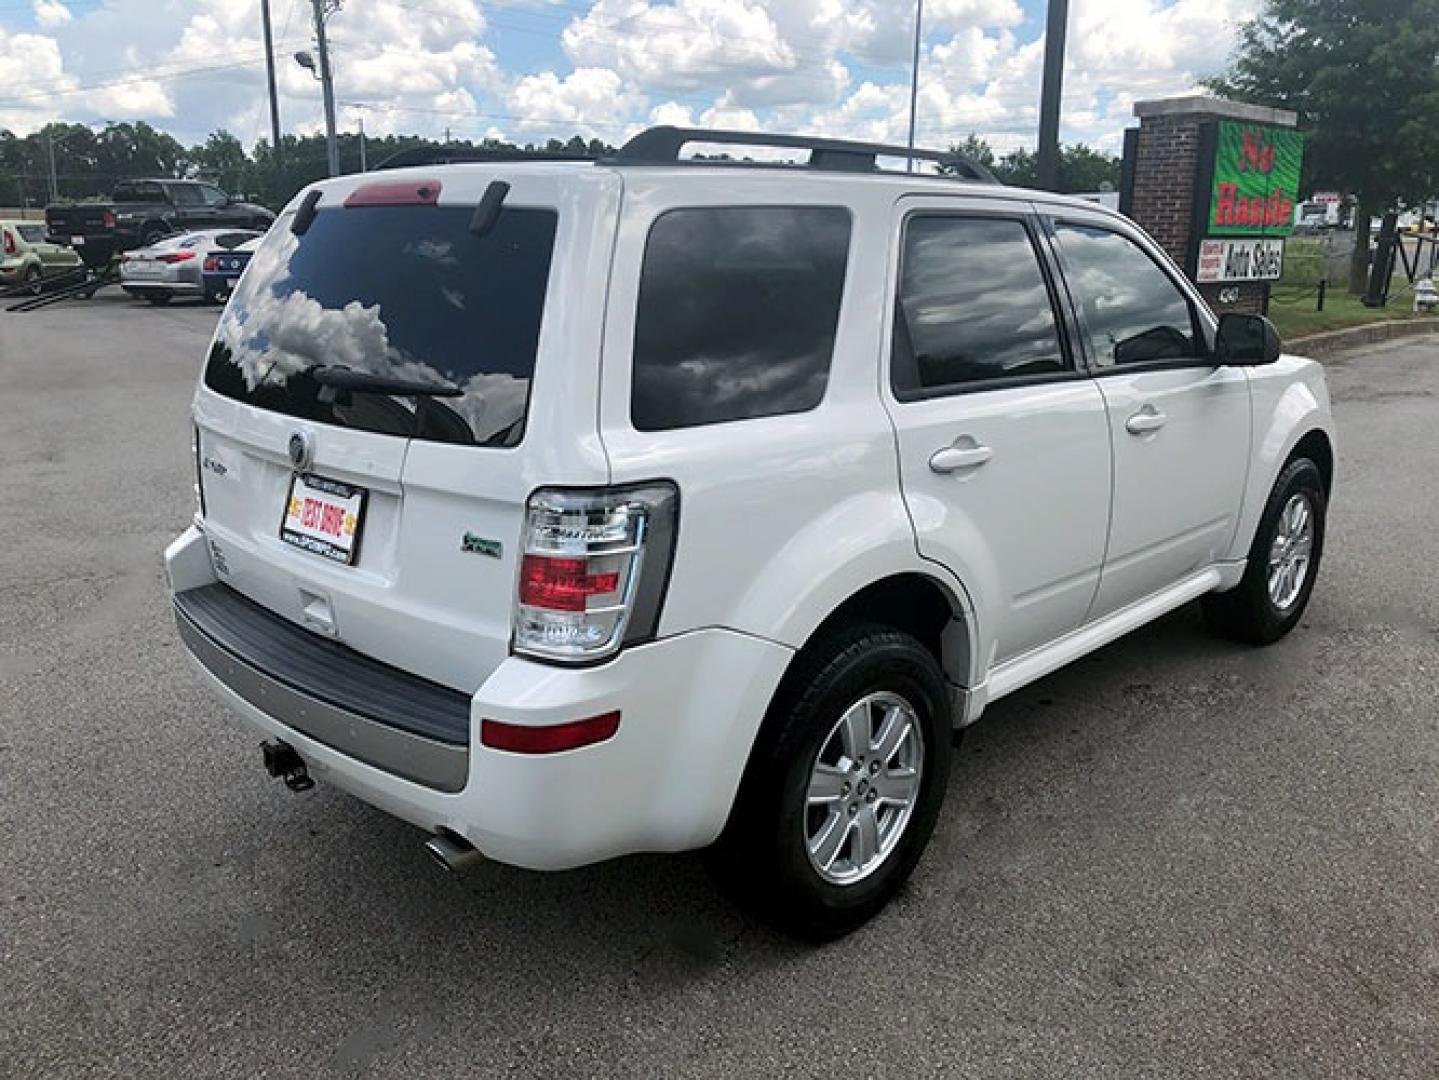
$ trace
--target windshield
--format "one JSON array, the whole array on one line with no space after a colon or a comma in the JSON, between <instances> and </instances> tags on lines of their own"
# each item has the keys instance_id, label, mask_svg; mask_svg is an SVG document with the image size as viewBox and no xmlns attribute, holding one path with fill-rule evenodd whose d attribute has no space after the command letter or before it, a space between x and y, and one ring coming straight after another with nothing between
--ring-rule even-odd
<instances>
[{"instance_id":1,"label":"windshield","mask_svg":"<svg viewBox=\"0 0 1439 1080\"><path fill-rule=\"evenodd\" d=\"M557 221L551 210L505 208L493 228L481 238L468 231L474 207L373 206L321 209L302 238L294 235L286 214L259 245L223 317L206 366L205 384L214 391L251 405L326 423L435 441L512 446L522 438ZM461 387L463 394L455 397L404 396L325 385L311 374L322 365L414 382Z\"/></svg>"}]
</instances>

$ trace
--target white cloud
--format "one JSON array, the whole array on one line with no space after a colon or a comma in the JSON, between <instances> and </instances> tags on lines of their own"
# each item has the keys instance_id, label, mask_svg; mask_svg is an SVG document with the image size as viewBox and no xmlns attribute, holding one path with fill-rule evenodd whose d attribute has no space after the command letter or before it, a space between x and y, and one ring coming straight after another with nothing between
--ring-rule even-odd
<instances>
[{"instance_id":1,"label":"white cloud","mask_svg":"<svg viewBox=\"0 0 1439 1080\"><path fill-rule=\"evenodd\" d=\"M38 25L44 28L52 28L61 26L71 21L72 14L67 6L60 0L33 0L33 13Z\"/></svg>"},{"instance_id":2,"label":"white cloud","mask_svg":"<svg viewBox=\"0 0 1439 1080\"><path fill-rule=\"evenodd\" d=\"M521 129L528 132L540 130L576 132L585 136L613 140L627 125L627 118L644 106L644 97L626 88L618 73L604 68L581 68L562 78L549 71L521 78L510 92L508 100Z\"/></svg>"}]
</instances>

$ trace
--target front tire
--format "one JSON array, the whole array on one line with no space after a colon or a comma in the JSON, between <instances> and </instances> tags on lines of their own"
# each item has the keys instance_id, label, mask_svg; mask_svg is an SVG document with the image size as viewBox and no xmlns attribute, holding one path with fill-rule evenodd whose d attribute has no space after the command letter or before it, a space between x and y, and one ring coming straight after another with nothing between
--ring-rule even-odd
<instances>
[{"instance_id":1,"label":"front tire","mask_svg":"<svg viewBox=\"0 0 1439 1080\"><path fill-rule=\"evenodd\" d=\"M171 294L167 292L153 292L146 295L145 298L150 304L157 306L163 306L169 304L172 298Z\"/></svg>"},{"instance_id":2,"label":"front tire","mask_svg":"<svg viewBox=\"0 0 1439 1080\"><path fill-rule=\"evenodd\" d=\"M787 674L764 723L727 827L713 854L721 882L751 908L782 931L810 940L831 940L852 931L878 912L906 881L931 837L947 785L952 741L947 685L933 654L912 636L880 625L850 625L806 647Z\"/></svg>"},{"instance_id":3,"label":"front tire","mask_svg":"<svg viewBox=\"0 0 1439 1080\"><path fill-rule=\"evenodd\" d=\"M1278 478L1268 500L1248 556L1245 575L1234 590L1204 597L1203 608L1207 622L1217 633L1248 644L1267 645L1283 637L1298 623L1310 598L1319 567L1324 542L1327 499L1322 473L1312 459L1301 457L1290 462Z\"/></svg>"}]
</instances>

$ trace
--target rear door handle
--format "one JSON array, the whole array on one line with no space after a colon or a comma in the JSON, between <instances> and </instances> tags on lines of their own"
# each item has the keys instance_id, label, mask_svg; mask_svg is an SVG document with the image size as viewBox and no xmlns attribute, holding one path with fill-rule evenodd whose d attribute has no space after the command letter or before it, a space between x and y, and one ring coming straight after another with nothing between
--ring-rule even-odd
<instances>
[{"instance_id":1,"label":"rear door handle","mask_svg":"<svg viewBox=\"0 0 1439 1080\"><path fill-rule=\"evenodd\" d=\"M933 472L943 474L950 473L964 469L975 468L984 464L994 455L990 447L981 444L966 447L948 446L937 451L929 458L929 466Z\"/></svg>"},{"instance_id":2,"label":"rear door handle","mask_svg":"<svg viewBox=\"0 0 1439 1080\"><path fill-rule=\"evenodd\" d=\"M1135 435L1140 435L1153 432L1162 428L1168 420L1166 415L1150 406L1146 406L1142 409L1128 418L1125 425L1128 432Z\"/></svg>"}]
</instances>

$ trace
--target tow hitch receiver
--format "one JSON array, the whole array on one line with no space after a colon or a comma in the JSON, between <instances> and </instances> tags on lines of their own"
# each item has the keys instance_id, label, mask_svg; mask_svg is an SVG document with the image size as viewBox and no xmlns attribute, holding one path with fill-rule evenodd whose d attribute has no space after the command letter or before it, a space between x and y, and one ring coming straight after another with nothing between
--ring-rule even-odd
<instances>
[{"instance_id":1,"label":"tow hitch receiver","mask_svg":"<svg viewBox=\"0 0 1439 1080\"><path fill-rule=\"evenodd\" d=\"M314 782L308 774L307 768L303 760L293 747L282 741L261 743L264 766L270 776L283 778L285 784L291 791L298 792L308 790L314 786Z\"/></svg>"}]
</instances>

